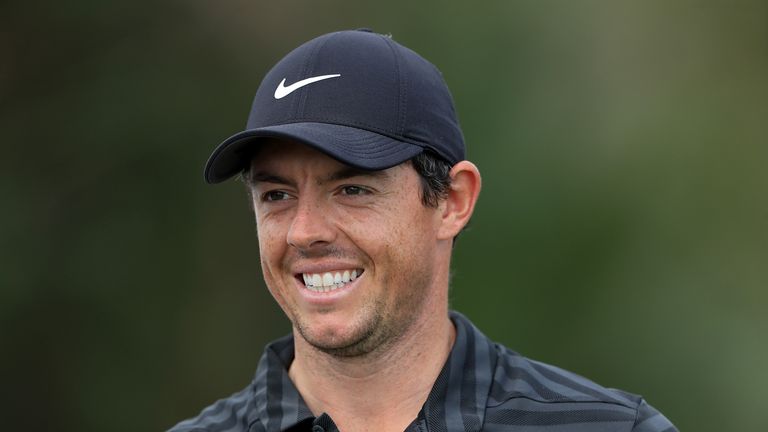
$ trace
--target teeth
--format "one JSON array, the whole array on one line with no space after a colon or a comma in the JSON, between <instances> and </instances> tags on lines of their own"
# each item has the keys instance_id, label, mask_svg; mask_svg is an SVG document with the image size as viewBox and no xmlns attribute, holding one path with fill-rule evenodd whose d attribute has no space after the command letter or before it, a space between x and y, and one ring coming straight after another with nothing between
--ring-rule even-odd
<instances>
[{"instance_id":1,"label":"teeth","mask_svg":"<svg viewBox=\"0 0 768 432\"><path fill-rule=\"evenodd\" d=\"M347 283L356 279L358 275L358 271L354 268L353 270L349 270L321 273L303 273L302 276L305 286L309 289L316 292L330 292L343 286Z\"/></svg>"}]
</instances>

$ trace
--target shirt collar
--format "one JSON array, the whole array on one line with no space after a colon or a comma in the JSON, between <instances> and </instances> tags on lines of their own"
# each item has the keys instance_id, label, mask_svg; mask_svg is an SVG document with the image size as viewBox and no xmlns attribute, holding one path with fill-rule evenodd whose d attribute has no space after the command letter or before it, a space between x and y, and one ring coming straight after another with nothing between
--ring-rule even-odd
<instances>
[{"instance_id":1,"label":"shirt collar","mask_svg":"<svg viewBox=\"0 0 768 432\"><path fill-rule=\"evenodd\" d=\"M450 316L456 328L456 340L448 358L439 375L417 419L428 430L444 430L479 431L484 422L485 409L496 365L497 355L493 343L484 335L465 317L457 312L451 311ZM283 431L314 417L287 374L295 354L293 336L287 336L268 344L260 360L252 387L254 408L248 415L249 431L262 430L269 432Z\"/></svg>"}]
</instances>

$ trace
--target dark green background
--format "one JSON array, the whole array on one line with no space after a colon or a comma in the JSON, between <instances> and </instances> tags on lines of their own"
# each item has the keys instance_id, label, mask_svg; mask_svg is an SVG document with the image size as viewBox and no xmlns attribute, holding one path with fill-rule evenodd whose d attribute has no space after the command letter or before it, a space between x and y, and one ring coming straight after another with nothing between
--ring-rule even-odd
<instances>
[{"instance_id":1,"label":"dark green background","mask_svg":"<svg viewBox=\"0 0 768 432\"><path fill-rule=\"evenodd\" d=\"M685 431L765 431L768 352L768 201L768 6L765 1L391 1L385 2L213 0L15 1L0 5L0 197L0 316L3 431L161 431L249 382L264 343L290 329L261 282L255 230L242 186L236 182L210 187L202 182L202 166L215 144L244 126L252 96L264 72L291 48L323 32L366 26L388 34L438 64L454 93L470 156L484 174L484 189L471 227L460 239L454 262L452 306L468 315L486 334L529 356L565 367L607 385L643 394Z\"/></svg>"}]
</instances>

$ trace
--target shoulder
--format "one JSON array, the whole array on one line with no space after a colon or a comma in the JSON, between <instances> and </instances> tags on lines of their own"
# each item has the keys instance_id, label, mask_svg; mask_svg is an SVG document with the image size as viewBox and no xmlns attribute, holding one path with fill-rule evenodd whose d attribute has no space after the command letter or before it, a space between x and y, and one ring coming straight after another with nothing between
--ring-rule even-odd
<instances>
[{"instance_id":1,"label":"shoulder","mask_svg":"<svg viewBox=\"0 0 768 432\"><path fill-rule=\"evenodd\" d=\"M282 408L293 401L292 409L299 412L297 392L293 390L294 397L284 400L284 383L287 379L287 367L293 359L293 338L289 335L268 344L260 360L254 377L246 388L228 397L217 401L200 412L197 416L179 423L167 432L250 432L263 430L262 420L276 418L280 423ZM270 406L268 399L273 401Z\"/></svg>"},{"instance_id":2,"label":"shoulder","mask_svg":"<svg viewBox=\"0 0 768 432\"><path fill-rule=\"evenodd\" d=\"M244 432L248 430L249 422L246 415L249 411L254 400L253 396L252 385L226 398L217 401L208 407L204 409L195 417L182 421L167 432Z\"/></svg>"},{"instance_id":3,"label":"shoulder","mask_svg":"<svg viewBox=\"0 0 768 432\"><path fill-rule=\"evenodd\" d=\"M498 358L487 404L486 420L487 430L494 430L494 425L499 426L498 431L509 425L529 426L538 430L594 430L638 432L676 431L675 427L660 413L648 404L640 396L614 389L606 388L579 375L551 365L526 358L496 343Z\"/></svg>"}]
</instances>

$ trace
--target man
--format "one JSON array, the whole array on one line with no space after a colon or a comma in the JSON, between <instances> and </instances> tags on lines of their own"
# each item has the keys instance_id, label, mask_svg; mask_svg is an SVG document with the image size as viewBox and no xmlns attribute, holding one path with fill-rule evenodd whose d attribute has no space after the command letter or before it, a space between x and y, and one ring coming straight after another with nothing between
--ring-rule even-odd
<instances>
[{"instance_id":1,"label":"man","mask_svg":"<svg viewBox=\"0 0 768 432\"><path fill-rule=\"evenodd\" d=\"M244 390L207 408L196 418L179 423L172 431L527 431L675 431L670 422L636 395L604 388L572 373L527 359L487 339L464 316L448 310L449 266L454 240L471 217L482 183L477 167L465 159L465 147L449 92L438 70L421 56L386 37L364 30L325 34L293 50L266 75L255 97L246 130L227 139L211 154L204 175L211 184L241 173L252 199L258 233L262 271L268 288L293 325L293 335L268 344L252 383Z\"/></svg>"}]
</instances>

